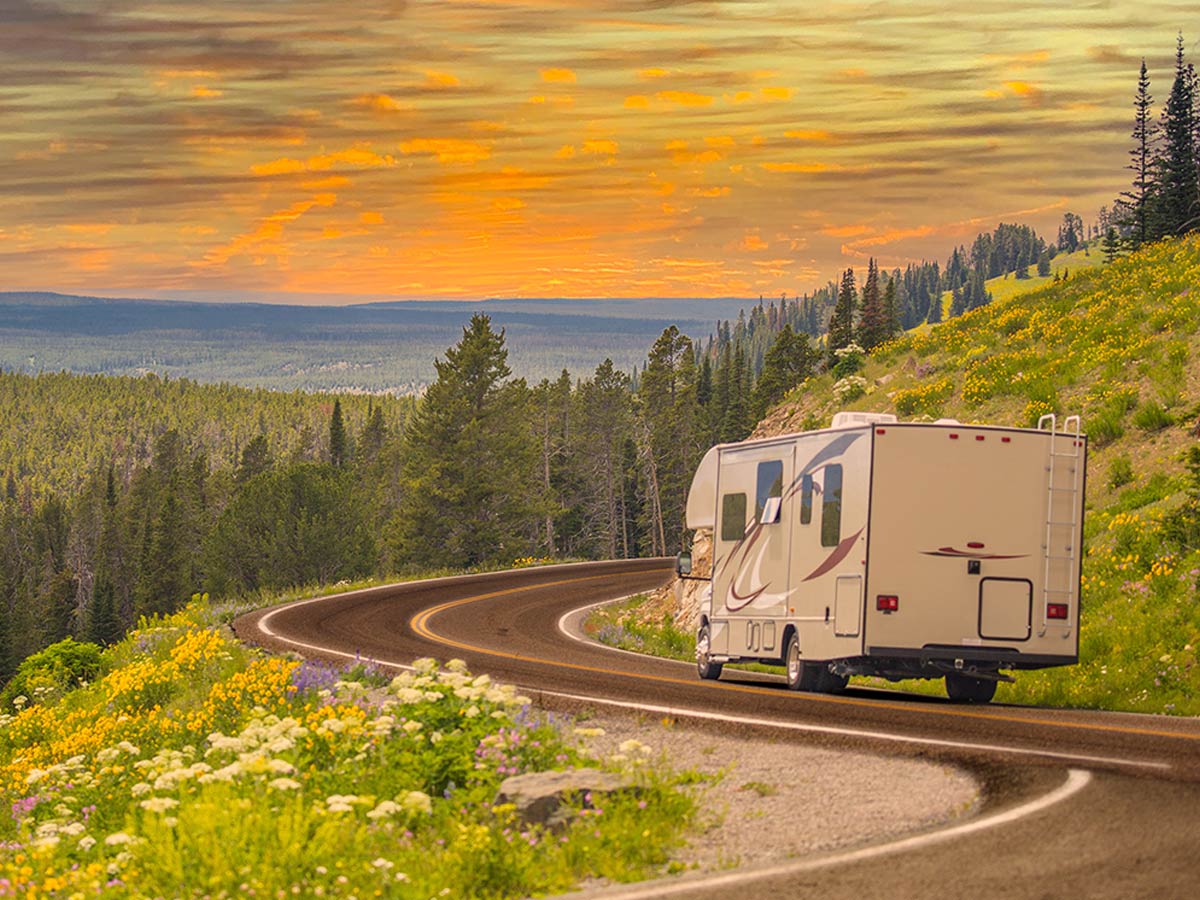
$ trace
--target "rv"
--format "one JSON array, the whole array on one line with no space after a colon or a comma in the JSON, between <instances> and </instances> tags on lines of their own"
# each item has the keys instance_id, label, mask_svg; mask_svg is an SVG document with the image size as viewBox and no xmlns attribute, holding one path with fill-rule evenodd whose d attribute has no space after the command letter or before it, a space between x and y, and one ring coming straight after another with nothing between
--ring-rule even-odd
<instances>
[{"instance_id":1,"label":"rv","mask_svg":"<svg viewBox=\"0 0 1200 900\"><path fill-rule=\"evenodd\" d=\"M989 702L999 681L1013 681L1007 671L1073 664L1078 661L1080 575L1086 443L1078 417L1043 416L1036 429L967 425L951 420L903 424L888 414L838 413L829 429L715 446L704 457L693 479L686 507L688 528L713 530L711 585L703 591L696 648L699 677L716 680L725 664L750 661L784 666L789 689L840 692L853 674L889 679L944 678L948 697L961 702ZM676 566L684 577L690 575L690 554L682 553Z\"/></svg>"}]
</instances>

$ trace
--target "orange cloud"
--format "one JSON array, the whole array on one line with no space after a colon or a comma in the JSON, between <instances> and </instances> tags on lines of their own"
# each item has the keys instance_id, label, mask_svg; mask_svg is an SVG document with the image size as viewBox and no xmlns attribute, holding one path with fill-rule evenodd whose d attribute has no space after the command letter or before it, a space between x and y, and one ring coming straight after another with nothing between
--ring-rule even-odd
<instances>
[{"instance_id":1,"label":"orange cloud","mask_svg":"<svg viewBox=\"0 0 1200 900\"><path fill-rule=\"evenodd\" d=\"M572 145L564 145L555 153L555 157L561 159L568 159L573 158L576 154L576 148Z\"/></svg>"},{"instance_id":2,"label":"orange cloud","mask_svg":"<svg viewBox=\"0 0 1200 900\"><path fill-rule=\"evenodd\" d=\"M619 146L616 141L596 139L597 140L585 140L581 148L583 153L588 154L616 155L619 151Z\"/></svg>"},{"instance_id":3,"label":"orange cloud","mask_svg":"<svg viewBox=\"0 0 1200 900\"><path fill-rule=\"evenodd\" d=\"M698 188L693 189L692 193L697 196L704 198L716 198L729 195L731 189L727 186L718 186L720 187Z\"/></svg>"},{"instance_id":4,"label":"orange cloud","mask_svg":"<svg viewBox=\"0 0 1200 900\"><path fill-rule=\"evenodd\" d=\"M548 68L540 70L539 74L543 82L550 83L575 83L577 79L576 74L573 70L566 68Z\"/></svg>"},{"instance_id":5,"label":"orange cloud","mask_svg":"<svg viewBox=\"0 0 1200 900\"><path fill-rule=\"evenodd\" d=\"M834 139L831 133L825 130L789 130L784 133L786 137L796 140L808 142L832 142Z\"/></svg>"},{"instance_id":6,"label":"orange cloud","mask_svg":"<svg viewBox=\"0 0 1200 900\"><path fill-rule=\"evenodd\" d=\"M405 104L386 94L363 94L351 101L353 105L379 112L397 112L412 108Z\"/></svg>"},{"instance_id":7,"label":"orange cloud","mask_svg":"<svg viewBox=\"0 0 1200 900\"><path fill-rule=\"evenodd\" d=\"M324 171L342 165L358 168L368 168L389 167L395 165L395 159L390 155L381 155L364 148L357 147L331 153L314 156L305 161L289 158L283 158L252 166L251 170L255 175L268 176L310 171Z\"/></svg>"},{"instance_id":8,"label":"orange cloud","mask_svg":"<svg viewBox=\"0 0 1200 900\"><path fill-rule=\"evenodd\" d=\"M650 107L649 99L643 95L630 95L625 98L624 103L624 108L637 109L644 109Z\"/></svg>"},{"instance_id":9,"label":"orange cloud","mask_svg":"<svg viewBox=\"0 0 1200 900\"><path fill-rule=\"evenodd\" d=\"M804 163L785 162L781 163L762 163L761 167L769 172L782 173L814 174L834 171L843 171L844 167L836 164L816 163Z\"/></svg>"},{"instance_id":10,"label":"orange cloud","mask_svg":"<svg viewBox=\"0 0 1200 900\"><path fill-rule=\"evenodd\" d=\"M651 80L667 77L672 73L668 70L657 66L638 70L637 77L643 80Z\"/></svg>"},{"instance_id":11,"label":"orange cloud","mask_svg":"<svg viewBox=\"0 0 1200 900\"><path fill-rule=\"evenodd\" d=\"M254 230L238 236L224 246L214 249L205 255L203 262L206 266L223 265L232 258L256 249L261 249L265 245L270 246L282 236L285 225L296 220L313 208L332 206L336 201L336 195L328 193L315 195L311 200L299 201L284 209L263 218ZM275 248L275 255L280 256L288 255L283 248Z\"/></svg>"},{"instance_id":12,"label":"orange cloud","mask_svg":"<svg viewBox=\"0 0 1200 900\"><path fill-rule=\"evenodd\" d=\"M713 149L697 152L691 151L686 141L680 140L672 140L665 145L665 149L671 154L672 161L678 164L710 163L719 161L723 158L723 154Z\"/></svg>"},{"instance_id":13,"label":"orange cloud","mask_svg":"<svg viewBox=\"0 0 1200 900\"><path fill-rule=\"evenodd\" d=\"M840 226L826 225L819 229L821 233L831 237L846 238L855 237L869 233L873 230L868 226L864 225L844 225Z\"/></svg>"},{"instance_id":14,"label":"orange cloud","mask_svg":"<svg viewBox=\"0 0 1200 900\"><path fill-rule=\"evenodd\" d=\"M192 88L190 93L192 97L200 99L213 99L223 96L223 91L215 89L211 89L202 85L197 85Z\"/></svg>"},{"instance_id":15,"label":"orange cloud","mask_svg":"<svg viewBox=\"0 0 1200 900\"><path fill-rule=\"evenodd\" d=\"M451 73L429 70L424 72L425 79L424 83L425 87L435 89L443 89L459 87L461 83L460 79Z\"/></svg>"},{"instance_id":16,"label":"orange cloud","mask_svg":"<svg viewBox=\"0 0 1200 900\"><path fill-rule=\"evenodd\" d=\"M435 156L438 162L445 164L472 164L489 158L491 154L488 146L480 142L454 138L419 138L400 143L399 148L404 154L426 154Z\"/></svg>"},{"instance_id":17,"label":"orange cloud","mask_svg":"<svg viewBox=\"0 0 1200 900\"><path fill-rule=\"evenodd\" d=\"M673 90L658 91L654 96L662 101L683 106L706 106L711 104L715 98L711 96L692 92Z\"/></svg>"},{"instance_id":18,"label":"orange cloud","mask_svg":"<svg viewBox=\"0 0 1200 900\"><path fill-rule=\"evenodd\" d=\"M381 212L374 211L364 211L358 216L360 223L367 225L377 225L384 224L384 218Z\"/></svg>"},{"instance_id":19,"label":"orange cloud","mask_svg":"<svg viewBox=\"0 0 1200 900\"><path fill-rule=\"evenodd\" d=\"M792 88L774 86L762 88L760 92L764 99L771 101L782 101L790 99L794 93Z\"/></svg>"},{"instance_id":20,"label":"orange cloud","mask_svg":"<svg viewBox=\"0 0 1200 900\"><path fill-rule=\"evenodd\" d=\"M763 240L757 232L747 232L743 237L739 245L741 249L752 252L768 249L770 245Z\"/></svg>"},{"instance_id":21,"label":"orange cloud","mask_svg":"<svg viewBox=\"0 0 1200 900\"><path fill-rule=\"evenodd\" d=\"M993 99L1001 99L1007 96L1015 96L1022 99L1030 107L1040 107L1044 100L1044 90L1028 82L1016 80L1003 82L1003 89L989 89L984 92L984 96Z\"/></svg>"}]
</instances>

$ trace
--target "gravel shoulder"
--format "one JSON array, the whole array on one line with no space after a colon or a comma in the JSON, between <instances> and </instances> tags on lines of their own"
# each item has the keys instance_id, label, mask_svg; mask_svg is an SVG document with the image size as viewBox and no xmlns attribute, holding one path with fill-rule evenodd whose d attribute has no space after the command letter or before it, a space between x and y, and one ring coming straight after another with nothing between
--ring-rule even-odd
<instances>
[{"instance_id":1,"label":"gravel shoulder","mask_svg":"<svg viewBox=\"0 0 1200 900\"><path fill-rule=\"evenodd\" d=\"M675 858L691 870L710 871L778 862L819 852L868 844L962 820L979 811L983 788L970 774L951 766L903 758L812 748L758 738L733 737L676 723L669 725L642 717L605 715L580 723L588 729L603 729L603 734L587 738L589 747L599 755L615 755L623 742L633 738L652 748L652 758L662 758L675 771L694 770L708 777L696 787L701 799L701 830Z\"/></svg>"}]
</instances>

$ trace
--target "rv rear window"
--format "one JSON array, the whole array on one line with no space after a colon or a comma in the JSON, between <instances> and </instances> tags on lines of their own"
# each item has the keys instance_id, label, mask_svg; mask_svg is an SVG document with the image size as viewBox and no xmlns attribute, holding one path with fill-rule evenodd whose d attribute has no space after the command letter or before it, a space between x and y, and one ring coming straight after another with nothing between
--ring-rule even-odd
<instances>
[{"instance_id":1,"label":"rv rear window","mask_svg":"<svg viewBox=\"0 0 1200 900\"><path fill-rule=\"evenodd\" d=\"M760 524L771 524L779 521L780 501L782 494L783 462L777 460L760 463L757 468L756 519ZM771 499L777 502L771 503Z\"/></svg>"},{"instance_id":2,"label":"rv rear window","mask_svg":"<svg viewBox=\"0 0 1200 900\"><path fill-rule=\"evenodd\" d=\"M746 525L747 495L743 493L725 494L722 499L721 530L721 540L726 541L736 541L741 539L745 532Z\"/></svg>"},{"instance_id":3,"label":"rv rear window","mask_svg":"<svg viewBox=\"0 0 1200 900\"><path fill-rule=\"evenodd\" d=\"M812 520L813 504L813 480L811 474L804 474L801 480L801 493L800 522L805 525L810 524Z\"/></svg>"},{"instance_id":4,"label":"rv rear window","mask_svg":"<svg viewBox=\"0 0 1200 900\"><path fill-rule=\"evenodd\" d=\"M840 526L841 522L843 467L839 465L828 465L825 470L821 526L821 545L827 547L836 547L840 541Z\"/></svg>"}]
</instances>

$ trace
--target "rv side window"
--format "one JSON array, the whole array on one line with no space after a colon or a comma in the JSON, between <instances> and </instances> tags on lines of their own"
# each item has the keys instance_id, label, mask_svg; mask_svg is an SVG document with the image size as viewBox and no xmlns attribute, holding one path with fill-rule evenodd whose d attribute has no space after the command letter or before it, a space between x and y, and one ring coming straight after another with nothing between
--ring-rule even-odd
<instances>
[{"instance_id":1,"label":"rv side window","mask_svg":"<svg viewBox=\"0 0 1200 900\"><path fill-rule=\"evenodd\" d=\"M742 493L724 495L722 499L721 532L721 540L726 541L736 541L741 539L745 532L746 525L747 495Z\"/></svg>"},{"instance_id":2,"label":"rv side window","mask_svg":"<svg viewBox=\"0 0 1200 900\"><path fill-rule=\"evenodd\" d=\"M811 474L806 474L802 476L801 485L801 495L800 522L805 525L810 524L812 520L813 504L813 480Z\"/></svg>"},{"instance_id":3,"label":"rv side window","mask_svg":"<svg viewBox=\"0 0 1200 900\"><path fill-rule=\"evenodd\" d=\"M837 546L840 540L840 525L841 521L843 469L841 465L828 465L826 471L824 482L821 527L821 545L827 547Z\"/></svg>"},{"instance_id":4,"label":"rv side window","mask_svg":"<svg viewBox=\"0 0 1200 900\"><path fill-rule=\"evenodd\" d=\"M782 491L783 463L777 460L760 463L757 468L756 519L760 524L771 524L779 521Z\"/></svg>"}]
</instances>

